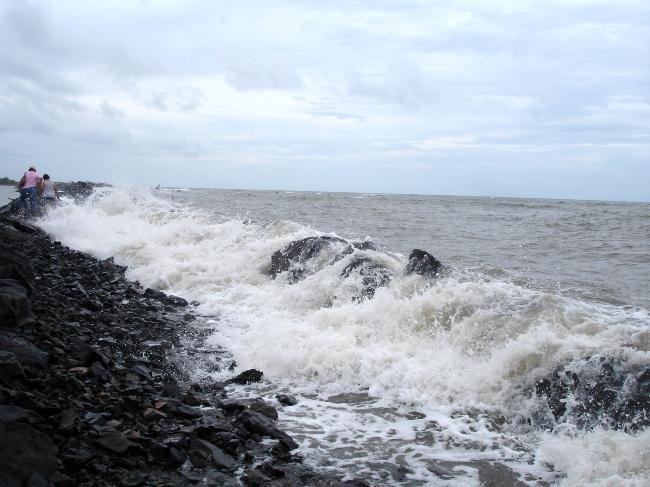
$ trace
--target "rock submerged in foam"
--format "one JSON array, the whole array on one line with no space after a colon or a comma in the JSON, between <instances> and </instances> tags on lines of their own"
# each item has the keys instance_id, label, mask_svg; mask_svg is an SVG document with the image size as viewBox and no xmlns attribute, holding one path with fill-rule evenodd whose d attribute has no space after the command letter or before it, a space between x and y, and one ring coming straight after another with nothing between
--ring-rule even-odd
<instances>
[{"instance_id":1,"label":"rock submerged in foam","mask_svg":"<svg viewBox=\"0 0 650 487\"><path fill-rule=\"evenodd\" d=\"M582 429L591 429L595 427L603 427L635 432L647 428L650 424L650 368L627 362L620 358L601 356L581 359L559 366L549 375L541 379L535 384L534 391L540 402L539 409L533 413L532 421L543 428L552 429L556 424L566 422L575 424Z\"/></svg>"},{"instance_id":2,"label":"rock submerged in foam","mask_svg":"<svg viewBox=\"0 0 650 487\"><path fill-rule=\"evenodd\" d=\"M392 276L386 268L386 267L378 263L367 257L354 257L351 261L343 270L341 274L341 278L347 278L356 273L361 277L361 286L360 294L352 299L358 301L364 298L369 298L373 297L377 289L390 283Z\"/></svg>"}]
</instances>

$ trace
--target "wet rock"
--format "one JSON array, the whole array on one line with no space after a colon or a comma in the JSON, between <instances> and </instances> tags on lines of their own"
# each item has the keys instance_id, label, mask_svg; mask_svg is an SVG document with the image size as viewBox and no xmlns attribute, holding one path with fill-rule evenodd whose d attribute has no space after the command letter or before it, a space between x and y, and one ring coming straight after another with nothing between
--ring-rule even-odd
<instances>
[{"instance_id":1,"label":"wet rock","mask_svg":"<svg viewBox=\"0 0 650 487\"><path fill-rule=\"evenodd\" d=\"M239 418L240 422L246 429L252 433L264 436L268 436L277 439L290 450L292 450L298 447L297 443L287 434L277 428L271 419L257 412L249 410L245 410L240 413Z\"/></svg>"},{"instance_id":2,"label":"wet rock","mask_svg":"<svg viewBox=\"0 0 650 487\"><path fill-rule=\"evenodd\" d=\"M3 351L5 350L0 350L0 380L2 378L11 380L20 377L24 377L24 372L22 367L20 363L13 352Z\"/></svg>"},{"instance_id":3,"label":"wet rock","mask_svg":"<svg viewBox=\"0 0 650 487\"><path fill-rule=\"evenodd\" d=\"M377 288L388 285L392 277L388 270L380 264L367 257L356 257L344 268L341 274L341 278L348 278L354 273L358 273L361 277L361 282L362 286L360 295L355 297L355 300L360 300L364 298L372 298Z\"/></svg>"},{"instance_id":4,"label":"wet rock","mask_svg":"<svg viewBox=\"0 0 650 487\"><path fill-rule=\"evenodd\" d=\"M5 326L10 326L14 327L19 326L30 320L33 320L34 316L31 309L28 290L17 281L13 279L0 279L0 322Z\"/></svg>"},{"instance_id":5,"label":"wet rock","mask_svg":"<svg viewBox=\"0 0 650 487\"><path fill-rule=\"evenodd\" d=\"M189 406L176 399L169 398L164 400L164 404L160 406L165 412L169 412L181 417L192 418L199 418L203 417L203 413L201 409Z\"/></svg>"},{"instance_id":6,"label":"wet rock","mask_svg":"<svg viewBox=\"0 0 650 487\"><path fill-rule=\"evenodd\" d=\"M291 242L283 248L275 252L271 258L271 264L269 270L269 274L275 279L279 273L288 272L288 278L289 282L296 282L304 278L306 275L305 263L309 260L313 259L325 249L332 246L337 245L341 247L347 246L347 242L340 238L328 236L318 236L316 237L309 237L299 240Z\"/></svg>"},{"instance_id":7,"label":"wet rock","mask_svg":"<svg viewBox=\"0 0 650 487\"><path fill-rule=\"evenodd\" d=\"M278 420L278 413L276 409L261 399L252 402L249 406L251 410L258 412L274 420Z\"/></svg>"},{"instance_id":8,"label":"wet rock","mask_svg":"<svg viewBox=\"0 0 650 487\"><path fill-rule=\"evenodd\" d=\"M284 394L279 394L275 396L279 403L285 406L292 406L297 404L298 402L295 396L288 395Z\"/></svg>"},{"instance_id":9,"label":"wet rock","mask_svg":"<svg viewBox=\"0 0 650 487\"><path fill-rule=\"evenodd\" d=\"M31 365L39 367L43 367L47 366L48 354L27 340L18 336L8 333L0 333L0 350L6 350L14 353L22 365Z\"/></svg>"},{"instance_id":10,"label":"wet rock","mask_svg":"<svg viewBox=\"0 0 650 487\"><path fill-rule=\"evenodd\" d=\"M91 366L89 370L92 375L102 381L106 381L110 378L109 374L103 366L103 365L98 362L94 362Z\"/></svg>"},{"instance_id":11,"label":"wet rock","mask_svg":"<svg viewBox=\"0 0 650 487\"><path fill-rule=\"evenodd\" d=\"M33 292L33 288L31 284L34 276L32 266L27 262L21 259L20 255L9 246L0 241L0 279L9 279L18 282L20 286L24 287L29 295Z\"/></svg>"},{"instance_id":12,"label":"wet rock","mask_svg":"<svg viewBox=\"0 0 650 487\"><path fill-rule=\"evenodd\" d=\"M235 459L226 453L220 448L205 440L196 439L190 442L190 447L192 450L203 449L209 452L214 465L222 469L231 469L235 464Z\"/></svg>"},{"instance_id":13,"label":"wet rock","mask_svg":"<svg viewBox=\"0 0 650 487\"><path fill-rule=\"evenodd\" d=\"M220 405L223 410L228 414L236 414L246 409L247 405L244 401L236 400L229 399L227 400L221 401Z\"/></svg>"},{"instance_id":14,"label":"wet rock","mask_svg":"<svg viewBox=\"0 0 650 487\"><path fill-rule=\"evenodd\" d=\"M418 274L430 278L436 277L442 269L442 264L437 259L427 252L419 249L414 249L410 254L405 270L405 275Z\"/></svg>"},{"instance_id":15,"label":"wet rock","mask_svg":"<svg viewBox=\"0 0 650 487\"><path fill-rule=\"evenodd\" d=\"M57 461L54 451L54 446L50 438L37 430L29 424L4 421L0 421L0 445L4 445L0 450L0 485L7 487L19 487L35 473L42 474L47 478L57 469ZM9 444L12 448L6 448Z\"/></svg>"},{"instance_id":16,"label":"wet rock","mask_svg":"<svg viewBox=\"0 0 650 487\"><path fill-rule=\"evenodd\" d=\"M650 367L643 367L611 357L590 357L585 359L557 367L550 376L540 379L535 386L535 393L543 402L551 413L551 418L545 417L543 410L534 411L532 419L539 426L551 429L554 423L567 419L581 428L590 429L598 426L602 426L634 432L650 426Z\"/></svg>"},{"instance_id":17,"label":"wet rock","mask_svg":"<svg viewBox=\"0 0 650 487\"><path fill-rule=\"evenodd\" d=\"M144 378L149 379L151 378L151 374L148 368L142 365L137 365L133 367L132 366L131 371L134 373Z\"/></svg>"},{"instance_id":18,"label":"wet rock","mask_svg":"<svg viewBox=\"0 0 650 487\"><path fill-rule=\"evenodd\" d=\"M244 385L252 383L259 382L262 380L263 372L256 369L248 369L233 378L228 380L227 383L232 383Z\"/></svg>"},{"instance_id":19,"label":"wet rock","mask_svg":"<svg viewBox=\"0 0 650 487\"><path fill-rule=\"evenodd\" d=\"M218 432L212 432L208 437L208 439L218 446L232 453L237 452L241 446L242 442L242 438L236 434L231 432L225 431L220 431Z\"/></svg>"}]
</instances>

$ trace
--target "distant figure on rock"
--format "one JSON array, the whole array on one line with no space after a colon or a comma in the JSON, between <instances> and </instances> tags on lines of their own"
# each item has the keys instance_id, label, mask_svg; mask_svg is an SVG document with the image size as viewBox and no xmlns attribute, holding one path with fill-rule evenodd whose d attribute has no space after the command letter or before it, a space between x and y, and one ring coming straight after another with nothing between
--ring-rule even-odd
<instances>
[{"instance_id":1,"label":"distant figure on rock","mask_svg":"<svg viewBox=\"0 0 650 487\"><path fill-rule=\"evenodd\" d=\"M20 200L19 203L21 208L27 211L28 210L32 213L36 211L38 207L37 196L37 186L41 183L42 179L36 171L36 168L32 166L24 174L19 183Z\"/></svg>"},{"instance_id":2,"label":"distant figure on rock","mask_svg":"<svg viewBox=\"0 0 650 487\"><path fill-rule=\"evenodd\" d=\"M54 182L50 178L49 174L44 174L42 179L43 179L41 187L42 191L41 195L43 199L44 204L50 207L55 206L58 199L58 190Z\"/></svg>"}]
</instances>

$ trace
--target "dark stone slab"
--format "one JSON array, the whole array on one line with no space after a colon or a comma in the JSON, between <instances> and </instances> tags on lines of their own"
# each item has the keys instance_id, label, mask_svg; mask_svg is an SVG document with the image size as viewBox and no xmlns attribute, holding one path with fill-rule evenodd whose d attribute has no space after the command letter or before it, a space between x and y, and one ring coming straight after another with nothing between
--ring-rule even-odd
<instances>
[{"instance_id":1,"label":"dark stone slab","mask_svg":"<svg viewBox=\"0 0 650 487\"><path fill-rule=\"evenodd\" d=\"M29 424L4 421L0 421L0 445L4 445L0 450L0 485L7 487L20 487L37 472L47 478L57 469L57 461L54 451L54 446L50 438L37 430Z\"/></svg>"}]
</instances>

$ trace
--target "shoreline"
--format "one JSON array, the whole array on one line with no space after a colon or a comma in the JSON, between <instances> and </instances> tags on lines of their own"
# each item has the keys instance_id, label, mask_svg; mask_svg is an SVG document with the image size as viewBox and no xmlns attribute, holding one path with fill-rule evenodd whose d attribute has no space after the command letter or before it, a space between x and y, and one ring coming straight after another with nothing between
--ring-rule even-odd
<instances>
[{"instance_id":1,"label":"shoreline","mask_svg":"<svg viewBox=\"0 0 650 487\"><path fill-rule=\"evenodd\" d=\"M242 401L229 399L222 383L194 384L174 357L183 334L192 334L193 306L184 300L128 281L124 275L125 268L64 247L39 229L11 214L12 203L0 209L0 308L3 317L0 338L0 442L15 446L0 453L0 483L7 486L140 485L282 485L365 486L365 481L342 481L304 466L292 438L276 426L277 408L291 407L292 397L278 396L278 402L271 404L257 397ZM261 380L262 373L251 368L227 382L243 384ZM83 198L90 184L73 182L71 196Z\"/></svg>"}]
</instances>

